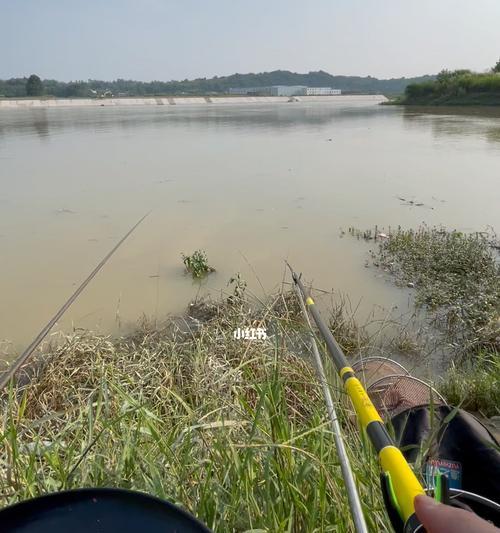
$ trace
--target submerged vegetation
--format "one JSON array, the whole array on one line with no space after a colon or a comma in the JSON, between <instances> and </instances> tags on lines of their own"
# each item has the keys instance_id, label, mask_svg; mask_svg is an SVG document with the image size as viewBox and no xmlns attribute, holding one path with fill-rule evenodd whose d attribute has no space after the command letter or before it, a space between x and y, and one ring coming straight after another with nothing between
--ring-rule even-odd
<instances>
[{"instance_id":1,"label":"submerged vegetation","mask_svg":"<svg viewBox=\"0 0 500 533\"><path fill-rule=\"evenodd\" d=\"M426 105L500 105L500 70L497 65L488 73L475 73L468 70L442 71L435 80L409 84L406 88L404 97L391 103Z\"/></svg>"},{"instance_id":2,"label":"submerged vegetation","mask_svg":"<svg viewBox=\"0 0 500 533\"><path fill-rule=\"evenodd\" d=\"M215 269L209 265L206 253L202 250L197 250L190 255L186 255L182 254L182 259L186 269L192 276L194 278L201 278L215 271Z\"/></svg>"},{"instance_id":3,"label":"submerged vegetation","mask_svg":"<svg viewBox=\"0 0 500 533\"><path fill-rule=\"evenodd\" d=\"M436 322L446 333L448 341L453 344L456 351L466 357L471 356L481 350L500 352L500 265L493 238L483 233L466 234L461 232L423 226L416 231L399 229L390 234L389 238L381 240L378 250L373 254L377 264L391 272L400 283L416 289L416 305L424 306L431 311Z\"/></svg>"}]
</instances>

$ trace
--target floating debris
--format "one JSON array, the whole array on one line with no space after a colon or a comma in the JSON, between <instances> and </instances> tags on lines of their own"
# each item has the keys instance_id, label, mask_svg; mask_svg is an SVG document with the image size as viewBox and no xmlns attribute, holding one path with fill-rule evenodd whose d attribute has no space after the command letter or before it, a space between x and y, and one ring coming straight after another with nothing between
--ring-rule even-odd
<instances>
[{"instance_id":1,"label":"floating debris","mask_svg":"<svg viewBox=\"0 0 500 533\"><path fill-rule=\"evenodd\" d=\"M66 208L59 208L61 209L57 209L56 212L58 214L76 214L76 212L70 209Z\"/></svg>"},{"instance_id":2,"label":"floating debris","mask_svg":"<svg viewBox=\"0 0 500 533\"><path fill-rule=\"evenodd\" d=\"M434 207L427 205L422 202L418 202L414 200L405 199L405 198L398 196L395 197L400 200L403 204L412 207L425 207L429 209L434 210Z\"/></svg>"}]
</instances>

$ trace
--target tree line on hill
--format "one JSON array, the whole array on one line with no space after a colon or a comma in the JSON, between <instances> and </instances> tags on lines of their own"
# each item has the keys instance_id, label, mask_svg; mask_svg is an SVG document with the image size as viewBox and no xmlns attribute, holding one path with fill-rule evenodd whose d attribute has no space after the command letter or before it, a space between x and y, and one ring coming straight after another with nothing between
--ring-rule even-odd
<instances>
[{"instance_id":1,"label":"tree line on hill","mask_svg":"<svg viewBox=\"0 0 500 533\"><path fill-rule=\"evenodd\" d=\"M444 70L438 74L435 80L409 84L406 88L404 97L400 102L418 104L422 103L439 104L485 104L500 105L500 59L489 73L475 73L466 69L452 71Z\"/></svg>"},{"instance_id":2,"label":"tree line on hill","mask_svg":"<svg viewBox=\"0 0 500 533\"><path fill-rule=\"evenodd\" d=\"M28 78L13 78L0 81L0 96L20 98L30 96L81 97L104 96L108 95L119 96L191 95L225 94L232 87L255 87L277 85L301 85L313 87L330 87L341 90L345 93L398 95L403 93L408 85L432 81L436 77L428 75L414 78L379 79L369 76L365 77L353 76L335 76L321 70L304 74L281 70L254 74L235 74L228 76L178 81L155 81L147 82L119 79L112 81L93 80L64 82L48 79L42 80L35 73Z\"/></svg>"}]
</instances>

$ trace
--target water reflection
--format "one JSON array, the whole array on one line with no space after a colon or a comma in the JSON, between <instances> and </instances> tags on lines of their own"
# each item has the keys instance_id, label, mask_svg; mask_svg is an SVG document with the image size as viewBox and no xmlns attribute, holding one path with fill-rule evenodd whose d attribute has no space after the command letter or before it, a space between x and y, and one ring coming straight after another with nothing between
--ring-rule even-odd
<instances>
[{"instance_id":1,"label":"water reflection","mask_svg":"<svg viewBox=\"0 0 500 533\"><path fill-rule=\"evenodd\" d=\"M468 136L482 138L489 142L496 143L500 142L500 108L485 106L455 107L449 107L409 107L404 109L403 116L405 127L409 129L430 129L436 138L451 136L460 137Z\"/></svg>"},{"instance_id":2,"label":"water reflection","mask_svg":"<svg viewBox=\"0 0 500 533\"><path fill-rule=\"evenodd\" d=\"M447 136L472 136L482 138L493 143L500 143L500 109L493 107L413 107L405 108L375 105L371 102L350 106L326 106L319 102L306 104L197 105L189 106L116 108L106 107L101 108L0 110L0 141L10 136L37 136L43 140L50 136L68 131L89 130L104 134L115 130L136 131L142 128L178 128L209 129L260 130L282 132L293 131L297 126L313 129L320 129L326 126L348 124L354 127L367 125L370 121L390 117L402 117L405 129L430 129L436 138Z\"/></svg>"},{"instance_id":3,"label":"water reflection","mask_svg":"<svg viewBox=\"0 0 500 533\"><path fill-rule=\"evenodd\" d=\"M39 138L43 139L49 136L50 133L49 122L46 109L37 109L39 110L34 110L33 127L37 134Z\"/></svg>"},{"instance_id":4,"label":"water reflection","mask_svg":"<svg viewBox=\"0 0 500 533\"><path fill-rule=\"evenodd\" d=\"M322 127L331 123L362 122L386 114L393 114L396 110L376 106L370 101L369 105L345 106L325 106L320 103L312 103L307 105L287 104L216 105L186 106L150 108L143 107L129 108L105 108L4 110L0 111L0 138L10 135L37 135L43 137L68 130L92 130L98 132L108 132L115 129L132 130L151 127L214 128L256 129L280 131L291 130L297 126Z\"/></svg>"}]
</instances>

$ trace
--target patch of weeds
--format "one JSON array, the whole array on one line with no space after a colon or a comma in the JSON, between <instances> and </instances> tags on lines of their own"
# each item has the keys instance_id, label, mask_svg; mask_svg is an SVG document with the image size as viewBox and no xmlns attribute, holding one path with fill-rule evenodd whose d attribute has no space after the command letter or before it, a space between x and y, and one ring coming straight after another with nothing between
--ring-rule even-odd
<instances>
[{"instance_id":1,"label":"patch of weeds","mask_svg":"<svg viewBox=\"0 0 500 533\"><path fill-rule=\"evenodd\" d=\"M0 415L0 438L2 445L0 480L3 506L43 493L85 486L131 488L178 503L208 525L213 532L238 531L332 531L346 533L354 530L320 384L308 359L291 351L289 339L298 337L291 317L284 313L276 319L272 306L280 295L271 295L256 316L250 297L236 307L223 300L190 307L209 311L212 317L197 328L180 335L177 330L178 317L168 318L160 331L154 331L148 322L130 338L113 339L88 332L74 334L55 352L48 353L43 372L36 376L28 388L14 386L3 393ZM358 490L366 508L369 531L388 531L381 492L374 489L380 477L376 458L349 419L351 410L340 403L338 410ZM265 319L274 323L273 338L260 342L235 342L232 333L235 326Z\"/></svg>"},{"instance_id":2,"label":"patch of weeds","mask_svg":"<svg viewBox=\"0 0 500 533\"><path fill-rule=\"evenodd\" d=\"M234 276L232 276L229 280L227 285L233 289L233 294L229 295L227 299L228 303L233 304L239 302L244 301L247 286L247 282L242 278L239 272Z\"/></svg>"},{"instance_id":3,"label":"patch of weeds","mask_svg":"<svg viewBox=\"0 0 500 533\"><path fill-rule=\"evenodd\" d=\"M336 301L332 301L332 305L329 323L330 329L333 335L340 346L347 356L354 356L359 354L368 345L369 341L368 333L365 328L360 326L355 319L355 314L356 310L353 310L350 301L341 295Z\"/></svg>"},{"instance_id":4,"label":"patch of weeds","mask_svg":"<svg viewBox=\"0 0 500 533\"><path fill-rule=\"evenodd\" d=\"M348 233L352 236L358 239L358 240L363 239L367 241L374 239L376 232L374 234L371 229L369 230L362 231L354 227L349 227L348 229Z\"/></svg>"},{"instance_id":5,"label":"patch of weeds","mask_svg":"<svg viewBox=\"0 0 500 533\"><path fill-rule=\"evenodd\" d=\"M439 390L451 405L459 405L464 409L480 413L484 416L489 417L500 414L500 354L479 352L473 361L465 361L458 365L453 364L439 386Z\"/></svg>"},{"instance_id":6,"label":"patch of weeds","mask_svg":"<svg viewBox=\"0 0 500 533\"><path fill-rule=\"evenodd\" d=\"M215 268L211 267L208 263L207 254L202 250L197 250L190 255L180 254L182 255L182 259L187 271L191 274L193 278L201 278L215 271Z\"/></svg>"},{"instance_id":7,"label":"patch of weeds","mask_svg":"<svg viewBox=\"0 0 500 533\"><path fill-rule=\"evenodd\" d=\"M416 305L425 307L432 312L436 323L448 334L448 340L460 353L469 355L483 349L494 351L500 351L500 266L497 255L487 235L478 233L470 234L438 228L429 228L425 226L415 230L404 230L400 228L386 239L381 241L377 251L372 252L374 263L394 275L398 284L416 288Z\"/></svg>"},{"instance_id":8,"label":"patch of weeds","mask_svg":"<svg viewBox=\"0 0 500 533\"><path fill-rule=\"evenodd\" d=\"M398 352L409 355L414 355L419 354L420 350L420 346L415 336L407 331L403 331L394 338L392 342L394 349Z\"/></svg>"},{"instance_id":9,"label":"patch of weeds","mask_svg":"<svg viewBox=\"0 0 500 533\"><path fill-rule=\"evenodd\" d=\"M285 292L281 292L275 300L273 304L273 313L276 318L280 319L289 320L295 323L302 323L303 318L301 308L296 294L293 289Z\"/></svg>"}]
</instances>

